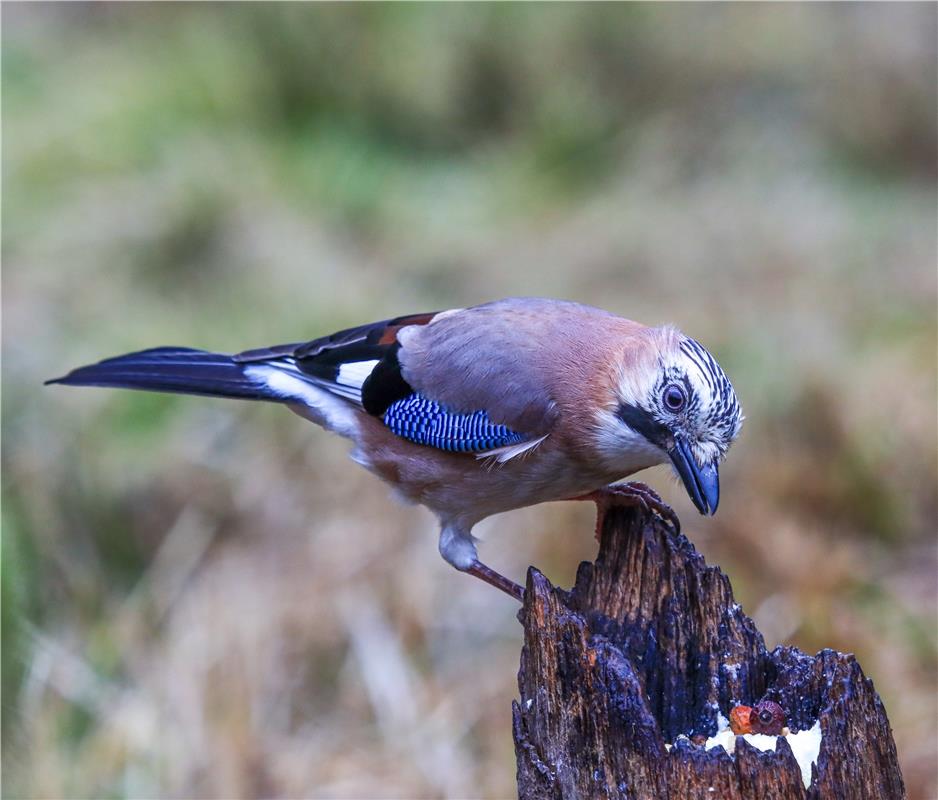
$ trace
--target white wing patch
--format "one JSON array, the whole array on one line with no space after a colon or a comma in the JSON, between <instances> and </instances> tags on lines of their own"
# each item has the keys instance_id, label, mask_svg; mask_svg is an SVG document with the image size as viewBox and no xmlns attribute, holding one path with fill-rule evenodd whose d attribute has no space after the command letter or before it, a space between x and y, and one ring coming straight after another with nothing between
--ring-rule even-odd
<instances>
[{"instance_id":1,"label":"white wing patch","mask_svg":"<svg viewBox=\"0 0 938 800\"><path fill-rule=\"evenodd\" d=\"M278 367L262 365L245 366L244 373L253 380L264 384L280 397L303 404L313 412L313 421L344 436L355 438L359 430L355 409L330 391L316 386L308 380L297 377Z\"/></svg>"},{"instance_id":2,"label":"white wing patch","mask_svg":"<svg viewBox=\"0 0 938 800\"><path fill-rule=\"evenodd\" d=\"M371 360L345 363L340 365L336 380L340 384L358 389L360 389L365 381L370 375L374 368L379 363L376 358L375 360Z\"/></svg>"},{"instance_id":3,"label":"white wing patch","mask_svg":"<svg viewBox=\"0 0 938 800\"><path fill-rule=\"evenodd\" d=\"M361 406L361 392L359 388L321 379L303 372L298 368L292 359L284 359L276 362L276 368L285 373L289 377L292 373L300 382L327 390L330 394L338 396Z\"/></svg>"}]
</instances>

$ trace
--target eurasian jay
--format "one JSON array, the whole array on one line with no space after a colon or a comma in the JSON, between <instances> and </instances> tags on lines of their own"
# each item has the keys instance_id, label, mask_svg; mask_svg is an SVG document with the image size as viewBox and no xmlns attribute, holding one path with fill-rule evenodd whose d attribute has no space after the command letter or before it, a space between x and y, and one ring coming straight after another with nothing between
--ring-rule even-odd
<instances>
[{"instance_id":1,"label":"eurasian jay","mask_svg":"<svg viewBox=\"0 0 938 800\"><path fill-rule=\"evenodd\" d=\"M585 305L549 299L511 298L469 308L406 316L344 330L324 338L225 355L187 348L162 347L116 357L77 369L49 383L117 387L278 402L310 420L353 441L352 459L395 487L399 494L432 510L440 520L439 550L448 563L520 598L522 588L479 561L471 528L489 515L548 501L589 497L643 504L676 521L671 511L643 484L612 484L639 470L670 461L699 512L713 515L719 500L718 466L741 427L743 417L733 387L718 363L700 344L672 327L649 327Z\"/></svg>"}]
</instances>

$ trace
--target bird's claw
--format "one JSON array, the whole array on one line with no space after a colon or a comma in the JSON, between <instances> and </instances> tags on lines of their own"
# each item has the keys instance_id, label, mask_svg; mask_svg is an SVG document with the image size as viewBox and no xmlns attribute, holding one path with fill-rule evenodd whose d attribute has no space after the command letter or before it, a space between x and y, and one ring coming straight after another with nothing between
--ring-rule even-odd
<instances>
[{"instance_id":1,"label":"bird's claw","mask_svg":"<svg viewBox=\"0 0 938 800\"><path fill-rule=\"evenodd\" d=\"M639 507L646 511L654 512L667 524L672 528L675 535L680 533L680 522L678 516L668 504L649 486L640 482L627 482L607 486L592 493L591 498L596 502L598 509L602 512L613 506ZM600 532L599 525L601 520L597 520L597 540Z\"/></svg>"}]
</instances>

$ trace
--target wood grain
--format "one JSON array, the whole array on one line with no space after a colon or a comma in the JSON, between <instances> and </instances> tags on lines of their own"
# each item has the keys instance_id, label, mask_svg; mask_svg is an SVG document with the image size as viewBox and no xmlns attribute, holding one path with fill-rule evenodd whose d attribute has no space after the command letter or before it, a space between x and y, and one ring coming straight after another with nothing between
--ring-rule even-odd
<instances>
[{"instance_id":1,"label":"wood grain","mask_svg":"<svg viewBox=\"0 0 938 800\"><path fill-rule=\"evenodd\" d=\"M735 602L729 580L718 568L709 567L685 537L676 535L656 517L639 509L611 508L600 522L600 550L595 563L582 563L572 591L557 590L534 567L529 570L521 619L525 633L519 676L520 700L513 705L513 722L519 796L524 800L571 798L777 800L897 800L906 797L892 734L882 703L852 655L825 650L812 657L788 646L767 651L761 633ZM699 742L716 732L718 711L726 716L736 704L753 705L761 699L775 700L785 709L791 730L807 730L820 718L823 738L810 789L805 789L798 765L784 737L773 751L761 752L740 738L732 758L720 747L705 751Z\"/></svg>"}]
</instances>

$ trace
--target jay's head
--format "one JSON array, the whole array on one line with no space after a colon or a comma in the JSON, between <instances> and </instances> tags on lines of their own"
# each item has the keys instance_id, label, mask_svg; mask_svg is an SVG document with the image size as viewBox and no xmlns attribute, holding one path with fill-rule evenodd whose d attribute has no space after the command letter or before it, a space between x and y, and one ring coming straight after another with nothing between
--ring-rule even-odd
<instances>
[{"instance_id":1,"label":"jay's head","mask_svg":"<svg viewBox=\"0 0 938 800\"><path fill-rule=\"evenodd\" d=\"M610 447L623 447L642 452L653 464L670 461L695 505L702 514L715 514L719 500L719 465L740 430L743 418L737 397L727 376L713 357L696 341L669 327L647 329L647 335L634 340L625 350L622 366L613 379L613 402L609 404L600 419L601 446L608 453Z\"/></svg>"}]
</instances>

